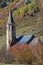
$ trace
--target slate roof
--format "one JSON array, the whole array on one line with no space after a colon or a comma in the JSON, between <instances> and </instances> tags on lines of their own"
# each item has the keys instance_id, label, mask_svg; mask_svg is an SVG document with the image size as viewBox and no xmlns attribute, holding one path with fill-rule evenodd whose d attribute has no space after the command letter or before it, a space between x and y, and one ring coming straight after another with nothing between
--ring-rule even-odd
<instances>
[{"instance_id":1,"label":"slate roof","mask_svg":"<svg viewBox=\"0 0 43 65\"><path fill-rule=\"evenodd\" d=\"M36 37L33 35L22 35L24 36L20 36L16 37L16 43L10 45L12 46L18 44L28 44Z\"/></svg>"},{"instance_id":2,"label":"slate roof","mask_svg":"<svg viewBox=\"0 0 43 65\"><path fill-rule=\"evenodd\" d=\"M23 35L25 36L20 36L16 38L17 43L21 44L25 43L29 43L36 37L33 35Z\"/></svg>"}]
</instances>

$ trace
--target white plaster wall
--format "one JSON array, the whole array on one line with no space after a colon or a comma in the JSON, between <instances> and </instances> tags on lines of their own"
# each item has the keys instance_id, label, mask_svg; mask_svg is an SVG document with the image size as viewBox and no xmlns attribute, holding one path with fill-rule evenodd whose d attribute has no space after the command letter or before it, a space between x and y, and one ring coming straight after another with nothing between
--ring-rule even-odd
<instances>
[{"instance_id":1,"label":"white plaster wall","mask_svg":"<svg viewBox=\"0 0 43 65\"><path fill-rule=\"evenodd\" d=\"M8 51L10 47L9 40L9 25L7 25L6 34L6 51Z\"/></svg>"}]
</instances>

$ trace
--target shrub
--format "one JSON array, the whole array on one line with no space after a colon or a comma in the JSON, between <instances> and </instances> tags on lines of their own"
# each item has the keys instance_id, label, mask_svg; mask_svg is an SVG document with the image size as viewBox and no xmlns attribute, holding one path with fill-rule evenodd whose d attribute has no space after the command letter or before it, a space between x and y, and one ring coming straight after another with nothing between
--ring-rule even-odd
<instances>
[{"instance_id":1,"label":"shrub","mask_svg":"<svg viewBox=\"0 0 43 65\"><path fill-rule=\"evenodd\" d=\"M2 3L0 6L1 7L3 8L7 6L7 4L6 3Z\"/></svg>"},{"instance_id":2,"label":"shrub","mask_svg":"<svg viewBox=\"0 0 43 65\"><path fill-rule=\"evenodd\" d=\"M17 16L20 14L20 11L18 10L14 12L13 15L14 16L16 17Z\"/></svg>"},{"instance_id":3,"label":"shrub","mask_svg":"<svg viewBox=\"0 0 43 65\"><path fill-rule=\"evenodd\" d=\"M20 10L20 14L24 14L24 7L23 7L18 10Z\"/></svg>"},{"instance_id":4,"label":"shrub","mask_svg":"<svg viewBox=\"0 0 43 65\"><path fill-rule=\"evenodd\" d=\"M28 10L28 5L24 6L24 8L25 14Z\"/></svg>"},{"instance_id":5,"label":"shrub","mask_svg":"<svg viewBox=\"0 0 43 65\"><path fill-rule=\"evenodd\" d=\"M20 15L21 16L23 17L25 14L26 13L29 11L30 13L32 12L34 8L34 11L37 11L38 10L38 6L36 2L33 2L29 4L21 8L20 8L17 10L13 12L13 16L15 16L15 17ZM31 12L30 12L30 11L31 11Z\"/></svg>"}]
</instances>

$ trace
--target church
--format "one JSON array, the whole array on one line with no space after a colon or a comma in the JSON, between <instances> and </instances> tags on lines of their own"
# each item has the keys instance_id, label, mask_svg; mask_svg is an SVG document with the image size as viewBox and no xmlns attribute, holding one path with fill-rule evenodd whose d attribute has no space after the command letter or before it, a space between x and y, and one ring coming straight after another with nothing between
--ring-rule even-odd
<instances>
[{"instance_id":1,"label":"church","mask_svg":"<svg viewBox=\"0 0 43 65\"><path fill-rule=\"evenodd\" d=\"M6 29L6 46L7 52L9 50L11 46L18 44L27 44L25 43L29 44L35 37L34 35L25 35L21 36L20 34L20 36L16 36L16 28L15 23L12 16L12 12L10 11L9 10L8 22L7 20Z\"/></svg>"}]
</instances>

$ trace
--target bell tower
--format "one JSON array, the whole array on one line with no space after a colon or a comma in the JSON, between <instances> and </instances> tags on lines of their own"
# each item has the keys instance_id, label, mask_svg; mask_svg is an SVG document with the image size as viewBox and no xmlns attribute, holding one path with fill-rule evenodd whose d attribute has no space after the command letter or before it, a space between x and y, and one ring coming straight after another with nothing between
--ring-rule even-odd
<instances>
[{"instance_id":1,"label":"bell tower","mask_svg":"<svg viewBox=\"0 0 43 65\"><path fill-rule=\"evenodd\" d=\"M16 33L15 28L15 24L13 20L12 13L13 12L9 11L9 15L7 24L6 25L6 42L7 52L9 50L10 46L15 44L16 42Z\"/></svg>"}]
</instances>

